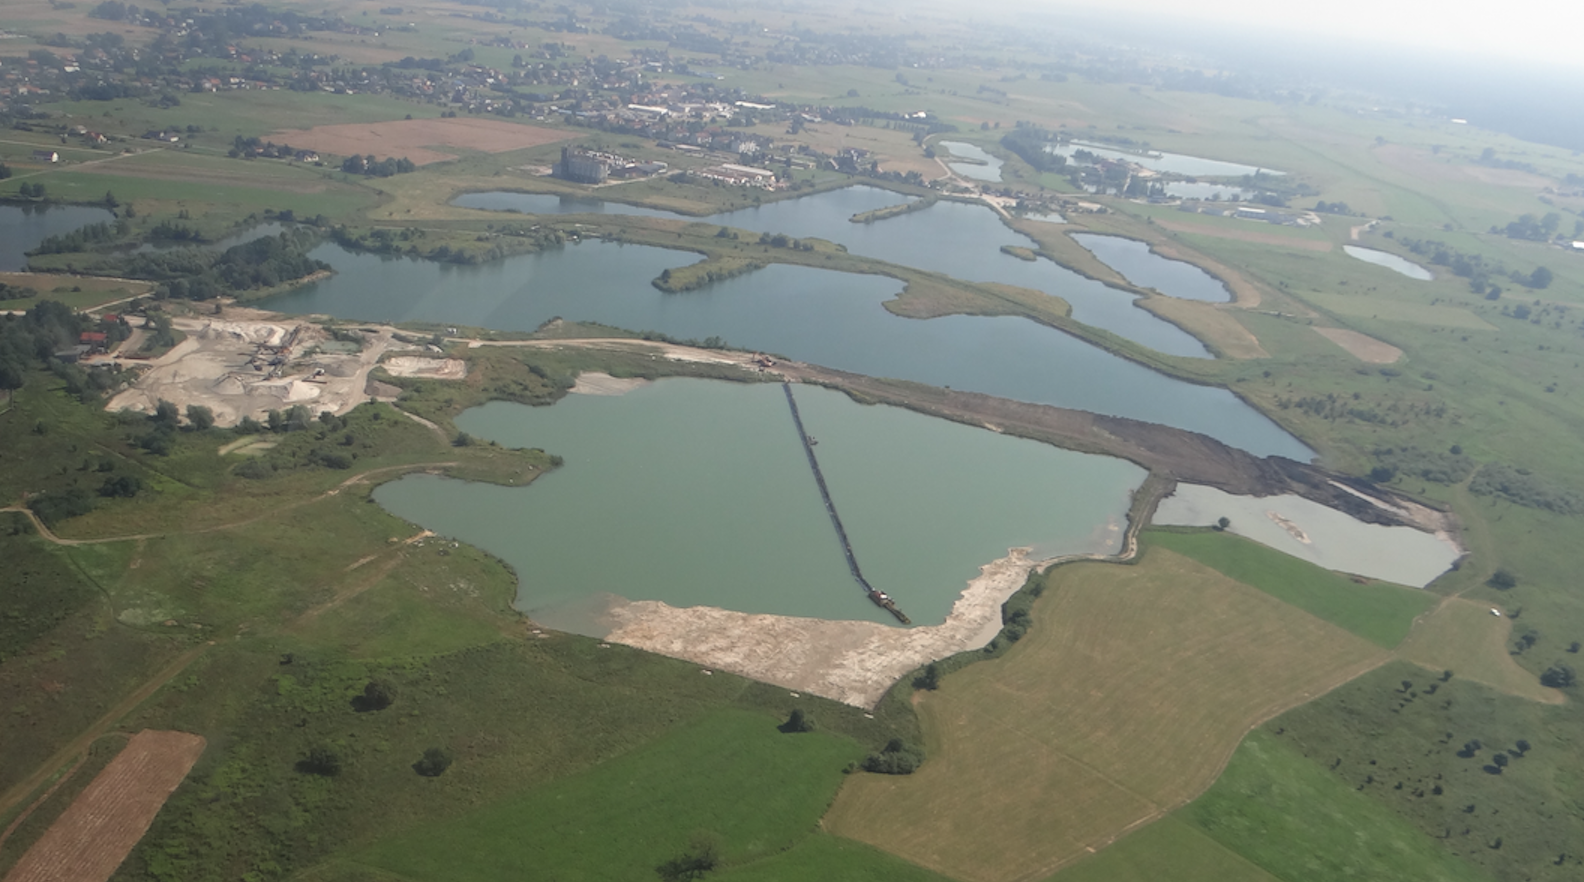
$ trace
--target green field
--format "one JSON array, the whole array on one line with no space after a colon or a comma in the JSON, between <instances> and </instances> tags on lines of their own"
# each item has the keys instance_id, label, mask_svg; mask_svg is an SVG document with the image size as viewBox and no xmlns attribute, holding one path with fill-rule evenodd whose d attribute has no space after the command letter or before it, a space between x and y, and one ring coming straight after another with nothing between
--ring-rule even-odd
<instances>
[{"instance_id":1,"label":"green field","mask_svg":"<svg viewBox=\"0 0 1584 882\"><path fill-rule=\"evenodd\" d=\"M861 758L865 748L852 740L821 733L787 735L776 730L777 720L761 713L713 713L639 750L583 774L452 820L380 842L353 858L416 880L490 880L534 874L568 880L637 878L686 850L690 835L700 830L719 837L723 862L744 865L775 855L805 838L818 821L847 764Z\"/></svg>"},{"instance_id":2,"label":"green field","mask_svg":"<svg viewBox=\"0 0 1584 882\"><path fill-rule=\"evenodd\" d=\"M1146 546L1168 549L1191 558L1232 578L1343 628L1388 649L1398 645L1408 633L1414 619L1431 607L1437 598L1427 592L1384 583L1360 585L1349 578L1234 535L1221 532L1180 532L1156 530L1146 533Z\"/></svg>"},{"instance_id":3,"label":"green field","mask_svg":"<svg viewBox=\"0 0 1584 882\"><path fill-rule=\"evenodd\" d=\"M1210 837L1190 823L1184 823L1179 813L1148 824L1091 857L1085 858L1051 877L1052 882L1154 882L1163 879L1185 882L1269 882L1277 878Z\"/></svg>"},{"instance_id":4,"label":"green field","mask_svg":"<svg viewBox=\"0 0 1584 882\"><path fill-rule=\"evenodd\" d=\"M1372 802L1273 735L1262 731L1251 734L1234 756L1223 775L1206 794L1181 811L1180 816L1220 844L1279 879L1294 882L1364 879L1431 879L1452 882L1477 882L1494 878L1444 852L1439 843L1386 808Z\"/></svg>"}]
</instances>

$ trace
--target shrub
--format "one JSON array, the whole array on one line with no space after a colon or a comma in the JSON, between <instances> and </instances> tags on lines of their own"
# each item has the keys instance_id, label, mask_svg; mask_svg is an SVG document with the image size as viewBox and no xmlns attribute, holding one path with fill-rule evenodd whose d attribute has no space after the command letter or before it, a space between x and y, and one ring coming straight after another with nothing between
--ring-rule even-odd
<instances>
[{"instance_id":1,"label":"shrub","mask_svg":"<svg viewBox=\"0 0 1584 882\"><path fill-rule=\"evenodd\" d=\"M329 777L337 775L341 770L341 761L339 755L327 746L319 745L311 748L306 757L296 765L299 772Z\"/></svg>"},{"instance_id":2,"label":"shrub","mask_svg":"<svg viewBox=\"0 0 1584 882\"><path fill-rule=\"evenodd\" d=\"M1576 675L1573 669L1567 665L1559 662L1549 667L1539 678L1542 685L1553 688L1570 688L1576 683Z\"/></svg>"},{"instance_id":3,"label":"shrub","mask_svg":"<svg viewBox=\"0 0 1584 882\"><path fill-rule=\"evenodd\" d=\"M869 754L861 765L864 771L881 774L904 775L913 773L924 760L923 751L899 739L892 739L881 751Z\"/></svg>"}]
</instances>

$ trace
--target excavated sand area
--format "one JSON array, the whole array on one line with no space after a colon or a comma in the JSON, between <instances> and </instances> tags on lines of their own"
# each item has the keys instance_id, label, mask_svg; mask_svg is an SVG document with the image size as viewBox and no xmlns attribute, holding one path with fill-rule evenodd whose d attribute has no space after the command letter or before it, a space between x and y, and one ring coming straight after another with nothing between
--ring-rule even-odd
<instances>
[{"instance_id":1,"label":"excavated sand area","mask_svg":"<svg viewBox=\"0 0 1584 882\"><path fill-rule=\"evenodd\" d=\"M234 317L229 314L213 318L179 318L172 323L188 337L161 358L141 363L149 368L131 387L113 397L107 410L152 413L161 399L172 402L184 412L188 404L210 407L217 426L231 427L247 416L262 420L270 410L285 410L302 403L315 414L328 410L340 416L368 399L368 374L387 351L410 348L393 340L391 329L364 332L361 351L338 352L328 333L318 326L279 317L269 320ZM427 363L438 359L416 359Z\"/></svg>"},{"instance_id":2,"label":"excavated sand area","mask_svg":"<svg viewBox=\"0 0 1584 882\"><path fill-rule=\"evenodd\" d=\"M466 377L466 363L458 359L424 357L420 356L395 356L384 361L379 365L392 376L458 380Z\"/></svg>"},{"instance_id":3,"label":"excavated sand area","mask_svg":"<svg viewBox=\"0 0 1584 882\"><path fill-rule=\"evenodd\" d=\"M1030 573L1048 566L1051 561L1030 561L1027 549L1012 549L1007 556L984 566L955 603L944 624L906 628L865 621L838 621L737 612L710 607L677 608L658 601L617 602L606 614L615 625L605 639L865 708L873 707L895 681L921 665L963 651L982 648L1001 631L1001 605L1025 583Z\"/></svg>"}]
</instances>

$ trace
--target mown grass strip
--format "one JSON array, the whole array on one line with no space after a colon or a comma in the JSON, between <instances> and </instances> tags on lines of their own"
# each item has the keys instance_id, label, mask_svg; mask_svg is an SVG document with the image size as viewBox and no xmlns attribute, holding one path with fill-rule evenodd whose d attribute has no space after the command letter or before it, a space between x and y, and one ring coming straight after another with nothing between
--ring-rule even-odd
<instances>
[{"instance_id":1,"label":"mown grass strip","mask_svg":"<svg viewBox=\"0 0 1584 882\"><path fill-rule=\"evenodd\" d=\"M1384 647L1396 647L1406 636L1415 618L1430 608L1437 598L1426 592L1385 583L1359 584L1346 577L1232 534L1216 532L1181 532L1150 530L1141 536L1146 546L1170 549Z\"/></svg>"}]
</instances>

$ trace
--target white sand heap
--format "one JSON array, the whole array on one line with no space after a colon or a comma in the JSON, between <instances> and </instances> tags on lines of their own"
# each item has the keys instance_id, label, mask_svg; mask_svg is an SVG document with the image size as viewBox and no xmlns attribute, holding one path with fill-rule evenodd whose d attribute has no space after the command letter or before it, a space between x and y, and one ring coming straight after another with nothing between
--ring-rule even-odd
<instances>
[{"instance_id":1,"label":"white sand heap","mask_svg":"<svg viewBox=\"0 0 1584 882\"><path fill-rule=\"evenodd\" d=\"M397 356L385 360L380 366L393 376L406 377L423 377L441 379L463 379L466 375L466 363L458 359L436 358L416 356Z\"/></svg>"}]
</instances>

